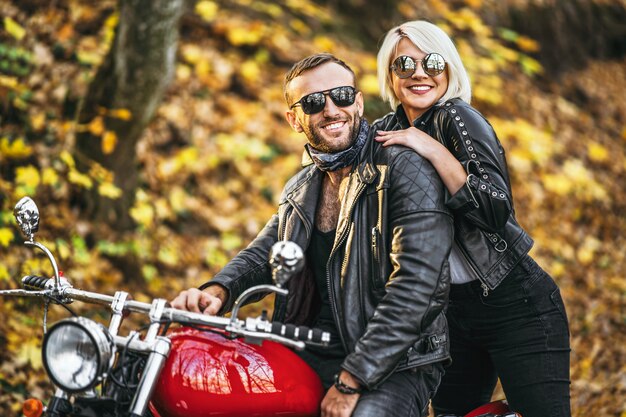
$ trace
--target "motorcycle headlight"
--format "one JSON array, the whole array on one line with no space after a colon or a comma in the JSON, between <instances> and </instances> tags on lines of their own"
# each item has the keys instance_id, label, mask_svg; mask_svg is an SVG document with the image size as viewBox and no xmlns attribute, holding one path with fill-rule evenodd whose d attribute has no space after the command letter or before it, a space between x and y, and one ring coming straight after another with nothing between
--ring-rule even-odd
<instances>
[{"instance_id":1,"label":"motorcycle headlight","mask_svg":"<svg viewBox=\"0 0 626 417\"><path fill-rule=\"evenodd\" d=\"M91 320L81 317L74 317L58 322L48 331L43 342L43 362L47 372L54 384L67 392L78 392L88 390L100 382L109 365L112 354L113 346L112 338L105 327Z\"/></svg>"}]
</instances>

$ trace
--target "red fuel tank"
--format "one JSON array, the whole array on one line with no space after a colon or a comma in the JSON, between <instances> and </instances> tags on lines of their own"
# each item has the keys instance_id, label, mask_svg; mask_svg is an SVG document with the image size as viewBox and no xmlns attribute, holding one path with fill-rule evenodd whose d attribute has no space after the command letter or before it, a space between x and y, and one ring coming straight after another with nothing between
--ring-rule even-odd
<instances>
[{"instance_id":1,"label":"red fuel tank","mask_svg":"<svg viewBox=\"0 0 626 417\"><path fill-rule=\"evenodd\" d=\"M172 348L152 398L150 409L156 417L261 416L319 416L319 406L324 393L319 377L302 359L289 349L277 343L265 340L261 346L246 343L239 339L231 340L218 333L182 328L171 333Z\"/></svg>"}]
</instances>

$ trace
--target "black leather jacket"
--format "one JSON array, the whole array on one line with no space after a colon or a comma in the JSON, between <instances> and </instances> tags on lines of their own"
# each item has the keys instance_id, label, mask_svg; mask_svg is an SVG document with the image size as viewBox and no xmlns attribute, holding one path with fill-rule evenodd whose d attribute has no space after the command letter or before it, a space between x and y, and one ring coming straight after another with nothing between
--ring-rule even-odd
<instances>
[{"instance_id":1,"label":"black leather jacket","mask_svg":"<svg viewBox=\"0 0 626 417\"><path fill-rule=\"evenodd\" d=\"M534 242L515 220L509 175L504 151L493 129L486 119L475 109L461 99L453 99L441 105L434 106L414 121L413 125L442 143L461 163L466 169L468 176L465 186L447 200L446 204L455 215L455 239L462 253L482 283L486 295L489 289L495 289L532 246ZM410 125L404 110L399 106L395 113L391 113L375 122L372 128L385 131L407 129Z\"/></svg>"},{"instance_id":2,"label":"black leather jacket","mask_svg":"<svg viewBox=\"0 0 626 417\"><path fill-rule=\"evenodd\" d=\"M449 359L447 327L444 311L449 290L449 272L448 259L453 237L453 217L445 205L445 188L431 164L409 149L402 147L382 147L370 136L359 157L360 163L351 171L336 230L336 238L328 263L331 305L340 336L348 355L341 366L372 390L393 372ZM224 312L232 307L233 300L248 287L271 281L267 260L270 247L279 239L289 239L307 250L314 225L315 212L324 174L313 165L308 165L288 182L281 197L278 214L273 216L252 243L235 257L213 280L203 286L219 283L229 289L229 298L223 307ZM319 309L319 296L309 268L305 267L304 272L288 281L289 299L277 296L274 311L274 319L296 324L313 325Z\"/></svg>"}]
</instances>

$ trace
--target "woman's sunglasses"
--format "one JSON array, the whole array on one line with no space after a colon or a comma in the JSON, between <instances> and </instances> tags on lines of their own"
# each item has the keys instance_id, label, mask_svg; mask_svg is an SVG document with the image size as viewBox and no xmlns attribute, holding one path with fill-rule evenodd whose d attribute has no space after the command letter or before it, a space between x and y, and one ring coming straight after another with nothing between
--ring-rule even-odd
<instances>
[{"instance_id":1,"label":"woman's sunglasses","mask_svg":"<svg viewBox=\"0 0 626 417\"><path fill-rule=\"evenodd\" d=\"M290 107L291 110L296 106L301 106L304 113L309 115L318 113L322 111L326 104L326 95L328 95L336 106L341 107L346 107L354 104L356 96L356 88L349 86L342 86L327 90L313 93L304 96Z\"/></svg>"},{"instance_id":2,"label":"woman's sunglasses","mask_svg":"<svg viewBox=\"0 0 626 417\"><path fill-rule=\"evenodd\" d=\"M442 73L446 67L446 63L443 57L437 53L430 53L420 60L416 60L409 56L400 56L394 60L390 68L399 78L404 79L411 77L415 72L417 68L418 62L420 62L425 73L430 76L434 77Z\"/></svg>"}]
</instances>

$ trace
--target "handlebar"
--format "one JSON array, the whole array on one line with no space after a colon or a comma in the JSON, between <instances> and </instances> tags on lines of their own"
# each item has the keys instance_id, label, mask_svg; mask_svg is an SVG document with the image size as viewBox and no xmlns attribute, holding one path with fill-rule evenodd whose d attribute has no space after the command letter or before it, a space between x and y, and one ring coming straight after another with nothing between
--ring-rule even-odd
<instances>
[{"instance_id":1,"label":"handlebar","mask_svg":"<svg viewBox=\"0 0 626 417\"><path fill-rule=\"evenodd\" d=\"M313 329L306 327L267 321L264 317L250 318L244 320L214 316L182 310L170 307L165 307L160 316L160 321L213 327L223 329L231 334L244 337L253 342L264 340L271 340L300 350L304 348L306 343L326 345L330 342L330 334L319 329ZM57 291L54 279L33 275L29 275L22 278L24 289L8 290L0 290L0 295L35 297L52 297L58 302L66 303L77 301L106 306L112 306L116 300L116 297L74 288L63 278ZM150 315L154 304L125 299L122 310Z\"/></svg>"}]
</instances>

